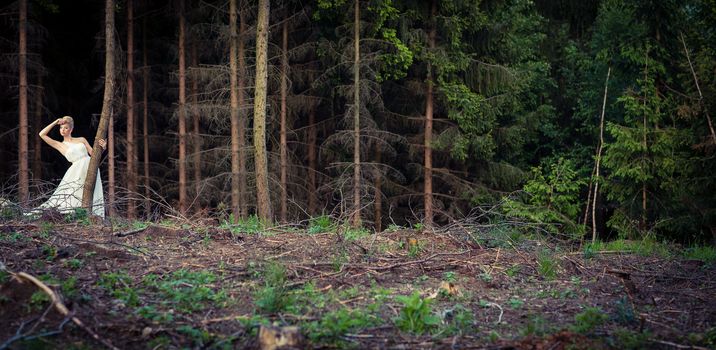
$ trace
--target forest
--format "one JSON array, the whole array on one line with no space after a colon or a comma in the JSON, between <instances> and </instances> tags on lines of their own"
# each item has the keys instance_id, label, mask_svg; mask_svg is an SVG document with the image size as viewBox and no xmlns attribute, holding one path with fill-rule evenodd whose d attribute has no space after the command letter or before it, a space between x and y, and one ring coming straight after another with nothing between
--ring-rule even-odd
<instances>
[{"instance_id":1,"label":"forest","mask_svg":"<svg viewBox=\"0 0 716 350\"><path fill-rule=\"evenodd\" d=\"M0 349L110 349L247 348L709 349L716 347L716 135L712 114L716 107L716 9L715 0L221 0L17 0L0 3L0 303ZM82 170L81 204L61 210L50 205L75 165L62 141L58 118L73 117L72 138L87 138L87 171ZM103 196L102 208L91 207L97 194Z\"/></svg>"}]
</instances>

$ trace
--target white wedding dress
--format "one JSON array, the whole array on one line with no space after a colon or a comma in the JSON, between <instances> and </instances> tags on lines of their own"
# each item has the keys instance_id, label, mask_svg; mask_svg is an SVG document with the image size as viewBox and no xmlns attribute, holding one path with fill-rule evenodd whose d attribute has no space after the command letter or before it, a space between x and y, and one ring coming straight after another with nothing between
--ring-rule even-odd
<instances>
[{"instance_id":1,"label":"white wedding dress","mask_svg":"<svg viewBox=\"0 0 716 350\"><path fill-rule=\"evenodd\" d=\"M83 189L90 160L90 158L83 143L79 143L61 142L67 146L64 156L72 164L66 172L57 188L46 202L39 206L38 209L55 208L64 213L70 213L74 211L74 208L82 208L82 203ZM103 190L99 170L98 170L93 198L93 203L92 210L93 214L104 218L105 215Z\"/></svg>"}]
</instances>

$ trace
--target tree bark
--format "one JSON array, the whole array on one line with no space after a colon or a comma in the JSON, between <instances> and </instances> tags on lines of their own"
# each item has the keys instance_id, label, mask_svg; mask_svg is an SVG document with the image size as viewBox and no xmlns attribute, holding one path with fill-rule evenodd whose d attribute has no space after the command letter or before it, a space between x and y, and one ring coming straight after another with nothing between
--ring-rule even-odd
<instances>
[{"instance_id":1,"label":"tree bark","mask_svg":"<svg viewBox=\"0 0 716 350\"><path fill-rule=\"evenodd\" d=\"M428 59L427 68L426 91L425 125L424 136L424 194L424 208L425 212L424 227L430 229L433 225L433 208L432 179L433 175L432 158L433 119L433 91L432 64ZM431 53L435 47L436 27L432 22L428 37L428 49ZM436 0L432 0L431 9L431 23L436 15L437 7Z\"/></svg>"},{"instance_id":2,"label":"tree bark","mask_svg":"<svg viewBox=\"0 0 716 350\"><path fill-rule=\"evenodd\" d=\"M112 102L115 89L114 54L114 0L106 0L105 5L105 73L103 104L98 128L95 136L92 155L88 167L88 172L85 181L82 202L83 207L88 208L90 213L92 213L93 195L95 188L99 164L102 157L102 149L97 140L105 138L112 114Z\"/></svg>"},{"instance_id":3,"label":"tree bark","mask_svg":"<svg viewBox=\"0 0 716 350\"><path fill-rule=\"evenodd\" d=\"M115 149L114 126L114 117L111 113L108 118L107 137L108 163L108 199L107 206L110 216L117 216L115 203L116 199L116 195L115 158Z\"/></svg>"},{"instance_id":4,"label":"tree bark","mask_svg":"<svg viewBox=\"0 0 716 350\"><path fill-rule=\"evenodd\" d=\"M282 30L282 44L280 94L280 192L280 221L285 223L287 220L287 171L288 165L287 156L287 95L288 53L288 22L286 18L283 23Z\"/></svg>"},{"instance_id":5,"label":"tree bark","mask_svg":"<svg viewBox=\"0 0 716 350\"><path fill-rule=\"evenodd\" d=\"M246 31L245 21L243 9L239 6L238 60L238 103L239 109L238 132L239 158L239 196L240 218L248 217L247 189L247 170L246 141L246 125L248 113L246 111L244 92L245 86L245 51L244 47L245 43L244 38Z\"/></svg>"},{"instance_id":6,"label":"tree bark","mask_svg":"<svg viewBox=\"0 0 716 350\"><path fill-rule=\"evenodd\" d=\"M18 196L18 201L23 204L28 201L29 197L28 137L28 97L27 68L27 0L19 0L19 63L18 67L19 79L19 123L18 152L19 174L18 185L19 189Z\"/></svg>"},{"instance_id":7,"label":"tree bark","mask_svg":"<svg viewBox=\"0 0 716 350\"><path fill-rule=\"evenodd\" d=\"M316 176L317 166L316 152L317 134L317 129L315 123L315 108L311 108L309 114L308 145L308 191L309 189L308 198L308 213L312 216L316 214L317 210L317 198L316 194L317 186Z\"/></svg>"},{"instance_id":8,"label":"tree bark","mask_svg":"<svg viewBox=\"0 0 716 350\"><path fill-rule=\"evenodd\" d=\"M179 33L178 44L179 66L179 100L178 111L179 121L178 125L179 131L179 156L178 160L179 170L179 210L182 216L187 214L187 185L186 156L186 77L186 69L185 46L186 38L184 4L184 0L179 0Z\"/></svg>"},{"instance_id":9,"label":"tree bark","mask_svg":"<svg viewBox=\"0 0 716 350\"><path fill-rule=\"evenodd\" d=\"M360 187L361 183L360 142L360 53L360 11L359 0L354 0L354 65L353 69L354 81L354 107L353 139L354 143L353 148L353 200L351 225L356 228L361 226L361 204Z\"/></svg>"},{"instance_id":10,"label":"tree bark","mask_svg":"<svg viewBox=\"0 0 716 350\"><path fill-rule=\"evenodd\" d=\"M266 109L267 87L267 54L269 19L269 0L259 0L258 8L256 50L256 70L255 87L254 110L254 140L255 164L258 216L265 221L270 221L272 216L271 212L270 197L268 185L268 169L266 149Z\"/></svg>"},{"instance_id":11,"label":"tree bark","mask_svg":"<svg viewBox=\"0 0 716 350\"><path fill-rule=\"evenodd\" d=\"M127 158L126 169L127 173L126 177L128 194L127 203L127 215L128 219L133 220L136 216L136 204L133 198L137 190L137 172L136 168L137 160L137 156L135 134L135 118L134 85L134 30L133 0L127 0L127 125L126 123L127 131L126 137L127 145Z\"/></svg>"},{"instance_id":12,"label":"tree bark","mask_svg":"<svg viewBox=\"0 0 716 350\"><path fill-rule=\"evenodd\" d=\"M231 178L231 191L232 205L231 209L234 219L235 224L241 215L240 210L241 200L239 188L240 187L239 180L240 175L239 153L241 146L239 143L239 125L238 76L238 67L237 54L238 44L237 21L237 0L230 0L230 8L229 12L230 22L230 49L229 53L230 79L230 111L231 133L231 163L232 167Z\"/></svg>"},{"instance_id":13,"label":"tree bark","mask_svg":"<svg viewBox=\"0 0 716 350\"><path fill-rule=\"evenodd\" d=\"M608 70L606 78L604 92L602 109L600 119L600 129L599 144L597 150L595 168L594 190L593 195L593 199L591 211L592 217L592 242L596 242L596 207L598 195L600 168L601 154L603 149L604 139L604 125L606 104L611 67L608 67Z\"/></svg>"},{"instance_id":14,"label":"tree bark","mask_svg":"<svg viewBox=\"0 0 716 350\"><path fill-rule=\"evenodd\" d=\"M375 151L375 158L376 168L374 169L375 175L374 185L375 189L374 212L374 218L375 228L376 232L382 232L382 190L381 192L382 184L382 173L378 167L382 161L382 149L378 146Z\"/></svg>"},{"instance_id":15,"label":"tree bark","mask_svg":"<svg viewBox=\"0 0 716 350\"><path fill-rule=\"evenodd\" d=\"M149 166L149 152L148 115L149 111L148 102L149 78L149 70L147 54L146 18L144 15L143 22L143 154L144 188L145 197L144 200L145 212L148 217L151 213L150 187Z\"/></svg>"},{"instance_id":16,"label":"tree bark","mask_svg":"<svg viewBox=\"0 0 716 350\"><path fill-rule=\"evenodd\" d=\"M200 131L200 117L198 107L198 79L196 75L193 74L191 84L192 109L193 132L193 139L192 143L193 147L192 156L194 184L194 196L197 198L195 202L197 213L201 208L201 202L199 197L201 192L201 170L202 166L201 159L201 147L202 141ZM191 51L191 66L198 69L197 39L193 38Z\"/></svg>"},{"instance_id":17,"label":"tree bark","mask_svg":"<svg viewBox=\"0 0 716 350\"><path fill-rule=\"evenodd\" d=\"M33 179L41 179L42 165L42 140L37 134L42 128L42 117L43 99L44 91L42 74L38 74L38 86L35 98L35 110L33 123L35 132L34 143L34 148L32 172Z\"/></svg>"}]
</instances>

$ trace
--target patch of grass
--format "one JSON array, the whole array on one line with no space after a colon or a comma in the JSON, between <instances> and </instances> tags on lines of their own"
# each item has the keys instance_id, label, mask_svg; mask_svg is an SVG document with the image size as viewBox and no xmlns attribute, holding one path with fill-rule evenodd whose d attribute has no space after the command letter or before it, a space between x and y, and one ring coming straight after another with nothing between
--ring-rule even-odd
<instances>
[{"instance_id":1,"label":"patch of grass","mask_svg":"<svg viewBox=\"0 0 716 350\"><path fill-rule=\"evenodd\" d=\"M505 274L509 277L512 278L516 276L521 270L521 265L517 264L515 264L505 270Z\"/></svg>"},{"instance_id":2,"label":"patch of grass","mask_svg":"<svg viewBox=\"0 0 716 350\"><path fill-rule=\"evenodd\" d=\"M24 234L16 232L11 232L9 233L4 233L0 234L0 241L3 241L12 243L21 242L25 242L30 240L30 238L25 236Z\"/></svg>"},{"instance_id":3,"label":"patch of grass","mask_svg":"<svg viewBox=\"0 0 716 350\"><path fill-rule=\"evenodd\" d=\"M645 238L641 240L632 240L618 239L613 241L605 242L598 241L587 243L584 248L585 257L591 257L595 254L601 251L612 251L636 254L642 256L653 256L668 257L672 256L672 252L667 244L656 241L651 238Z\"/></svg>"},{"instance_id":4,"label":"patch of grass","mask_svg":"<svg viewBox=\"0 0 716 350\"><path fill-rule=\"evenodd\" d=\"M716 263L716 248L712 246L694 246L687 249L683 252L683 256L688 259L699 260L707 264L712 264Z\"/></svg>"},{"instance_id":5,"label":"patch of grass","mask_svg":"<svg viewBox=\"0 0 716 350\"><path fill-rule=\"evenodd\" d=\"M259 310L264 313L275 313L283 310L288 306L291 301L290 296L286 287L286 280L285 267L278 263L273 262L266 265L263 275L264 281L264 285L254 293L254 303Z\"/></svg>"},{"instance_id":6,"label":"patch of grass","mask_svg":"<svg viewBox=\"0 0 716 350\"><path fill-rule=\"evenodd\" d=\"M509 299L507 303L510 308L514 310L520 309L524 304L524 301L518 298L514 297L513 297Z\"/></svg>"},{"instance_id":7,"label":"patch of grass","mask_svg":"<svg viewBox=\"0 0 716 350\"><path fill-rule=\"evenodd\" d=\"M447 282L456 282L457 278L457 273L453 271L448 271L443 273L443 280Z\"/></svg>"},{"instance_id":8,"label":"patch of grass","mask_svg":"<svg viewBox=\"0 0 716 350\"><path fill-rule=\"evenodd\" d=\"M397 296L395 299L403 304L398 317L394 319L395 324L400 330L419 335L430 331L438 326L440 322L440 317L434 314L432 306L433 299L420 297L419 292L415 291L409 296Z\"/></svg>"},{"instance_id":9,"label":"patch of grass","mask_svg":"<svg viewBox=\"0 0 716 350\"><path fill-rule=\"evenodd\" d=\"M86 208L74 208L72 213L65 215L64 220L68 223L72 222L76 222L84 226L88 226L91 224L88 212Z\"/></svg>"},{"instance_id":10,"label":"patch of grass","mask_svg":"<svg viewBox=\"0 0 716 350\"><path fill-rule=\"evenodd\" d=\"M74 270L79 269L82 265L82 260L76 258L72 258L65 261L64 260L64 265L69 268Z\"/></svg>"},{"instance_id":11,"label":"patch of grass","mask_svg":"<svg viewBox=\"0 0 716 350\"><path fill-rule=\"evenodd\" d=\"M330 216L326 215L322 215L320 216L311 218L309 221L309 226L306 232L310 234L315 234L334 231L336 229L337 225L331 220Z\"/></svg>"},{"instance_id":12,"label":"patch of grass","mask_svg":"<svg viewBox=\"0 0 716 350\"><path fill-rule=\"evenodd\" d=\"M554 256L548 251L542 251L538 254L537 265L537 272L543 279L548 280L552 280L556 277L557 273L558 264L556 261Z\"/></svg>"},{"instance_id":13,"label":"patch of grass","mask_svg":"<svg viewBox=\"0 0 716 350\"><path fill-rule=\"evenodd\" d=\"M520 332L522 336L528 336L532 335L540 337L550 334L552 330L549 325L541 316L537 315L529 315L528 318L527 323L524 328Z\"/></svg>"},{"instance_id":14,"label":"patch of grass","mask_svg":"<svg viewBox=\"0 0 716 350\"><path fill-rule=\"evenodd\" d=\"M196 347L202 348L211 341L212 337L210 333L207 330L197 329L189 325L183 325L177 328L178 332L187 336L191 339Z\"/></svg>"},{"instance_id":15,"label":"patch of grass","mask_svg":"<svg viewBox=\"0 0 716 350\"><path fill-rule=\"evenodd\" d=\"M613 337L608 340L612 348L618 349L631 350L648 349L651 342L650 340L651 334L647 332L640 333L624 328L619 328L613 332Z\"/></svg>"},{"instance_id":16,"label":"patch of grass","mask_svg":"<svg viewBox=\"0 0 716 350\"><path fill-rule=\"evenodd\" d=\"M76 285L77 283L77 277L71 276L62 281L61 286L61 291L64 296L68 299L73 299L78 296L79 292Z\"/></svg>"},{"instance_id":17,"label":"patch of grass","mask_svg":"<svg viewBox=\"0 0 716 350\"><path fill-rule=\"evenodd\" d=\"M166 312L160 311L154 306L150 305L146 305L136 309L136 314L146 319L154 322L165 323L169 323L173 321L174 317L173 312Z\"/></svg>"},{"instance_id":18,"label":"patch of grass","mask_svg":"<svg viewBox=\"0 0 716 350\"><path fill-rule=\"evenodd\" d=\"M586 334L590 332L607 321L608 317L602 310L596 307L587 307L585 310L575 315L575 323L569 328L576 333Z\"/></svg>"},{"instance_id":19,"label":"patch of grass","mask_svg":"<svg viewBox=\"0 0 716 350\"><path fill-rule=\"evenodd\" d=\"M258 216L252 215L247 218L243 219L235 220L233 214L229 214L228 220L224 220L220 227L225 229L229 229L232 234L236 235L244 233L247 234L259 234L263 232L266 226Z\"/></svg>"},{"instance_id":20,"label":"patch of grass","mask_svg":"<svg viewBox=\"0 0 716 350\"><path fill-rule=\"evenodd\" d=\"M38 231L38 235L39 237L44 239L48 239L49 237L50 232L53 230L54 226L51 222L42 222L40 225L40 230Z\"/></svg>"},{"instance_id":21,"label":"patch of grass","mask_svg":"<svg viewBox=\"0 0 716 350\"><path fill-rule=\"evenodd\" d=\"M45 292L41 291L38 290L33 293L30 298L29 305L29 311L38 310L42 309L46 304L50 302L50 298Z\"/></svg>"},{"instance_id":22,"label":"patch of grass","mask_svg":"<svg viewBox=\"0 0 716 350\"><path fill-rule=\"evenodd\" d=\"M464 334L472 332L475 325L475 318L473 312L469 309L460 304L456 304L453 308L444 310L442 316L444 326L439 335L450 336L460 334Z\"/></svg>"},{"instance_id":23,"label":"patch of grass","mask_svg":"<svg viewBox=\"0 0 716 350\"><path fill-rule=\"evenodd\" d=\"M5 283L9 280L10 276L10 273L5 270L0 270L0 284L4 284Z\"/></svg>"},{"instance_id":24,"label":"patch of grass","mask_svg":"<svg viewBox=\"0 0 716 350\"><path fill-rule=\"evenodd\" d=\"M702 333L690 333L687 338L689 342L693 345L698 345L710 348L716 348L716 327L712 327L707 329Z\"/></svg>"},{"instance_id":25,"label":"patch of grass","mask_svg":"<svg viewBox=\"0 0 716 350\"><path fill-rule=\"evenodd\" d=\"M357 228L353 228L347 227L346 228L343 232L343 238L346 240L358 240L365 237L369 236L371 234L370 231L366 228L361 227Z\"/></svg>"},{"instance_id":26,"label":"patch of grass","mask_svg":"<svg viewBox=\"0 0 716 350\"><path fill-rule=\"evenodd\" d=\"M204 309L209 304L221 304L227 299L226 294L223 290L217 292L213 290L211 286L217 279L215 275L209 271L192 271L184 269L180 269L166 276L160 276L153 274L146 275L143 280L144 284L149 287L155 288L160 294L163 303L183 313L190 313Z\"/></svg>"},{"instance_id":27,"label":"patch of grass","mask_svg":"<svg viewBox=\"0 0 716 350\"><path fill-rule=\"evenodd\" d=\"M371 314L365 310L341 308L340 309L328 312L323 315L320 320L310 322L305 325L306 331L308 338L315 342L326 343L341 348L345 347L344 341L341 339L345 334L359 331L366 328L376 326L381 324L382 320L375 315Z\"/></svg>"},{"instance_id":28,"label":"patch of grass","mask_svg":"<svg viewBox=\"0 0 716 350\"><path fill-rule=\"evenodd\" d=\"M105 273L101 275L97 285L103 288L114 298L120 301L127 306L134 307L138 306L140 302L138 292L131 286L132 280L130 276L124 271L119 271L117 272Z\"/></svg>"}]
</instances>

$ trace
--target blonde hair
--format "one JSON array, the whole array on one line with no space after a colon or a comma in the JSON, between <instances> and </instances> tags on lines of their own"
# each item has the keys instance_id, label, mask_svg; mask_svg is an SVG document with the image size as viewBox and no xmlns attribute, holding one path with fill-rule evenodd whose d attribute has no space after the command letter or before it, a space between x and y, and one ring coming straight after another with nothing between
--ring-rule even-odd
<instances>
[{"instance_id":1,"label":"blonde hair","mask_svg":"<svg viewBox=\"0 0 716 350\"><path fill-rule=\"evenodd\" d=\"M72 117L70 116L63 116L62 119L63 119L65 123L69 125L70 129L73 129L74 127L74 121Z\"/></svg>"}]
</instances>

